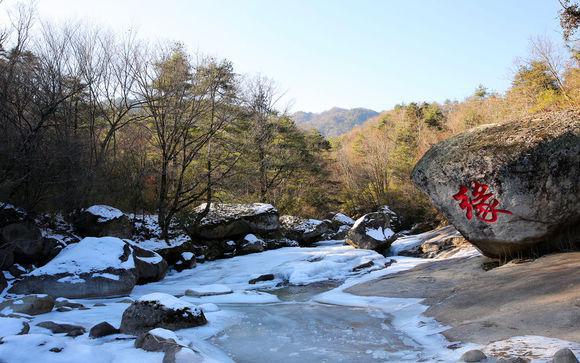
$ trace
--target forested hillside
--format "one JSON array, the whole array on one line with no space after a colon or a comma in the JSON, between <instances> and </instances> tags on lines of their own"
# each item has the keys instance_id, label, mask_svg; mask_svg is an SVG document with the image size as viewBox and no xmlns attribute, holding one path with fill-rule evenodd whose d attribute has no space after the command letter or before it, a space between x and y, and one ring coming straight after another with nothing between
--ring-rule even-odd
<instances>
[{"instance_id":1,"label":"forested hillside","mask_svg":"<svg viewBox=\"0 0 580 363\"><path fill-rule=\"evenodd\" d=\"M96 203L110 204L128 211L158 213L162 228L166 231L171 221L179 220L203 202L267 202L276 205L282 212L315 217L339 209L356 216L387 204L412 221L421 218L437 221L435 212L422 194L409 182L409 174L415 163L432 144L470 128L549 110L578 108L580 100L580 69L572 31L565 34L568 46L564 52L547 40L537 39L530 43L530 52L521 59L513 75L511 88L504 93L497 93L480 86L466 100L441 103L411 102L399 105L378 115L372 110L334 108L319 114L304 113L286 114L277 107L279 94L273 81L262 76L241 75L229 60L194 55L178 42L163 47L140 39L136 34L120 35L88 26L50 25L38 22L29 8L21 5L13 15L13 23L2 30L0 43L0 199L36 211L69 211ZM355 127L352 131L330 141L324 137L341 134Z\"/></svg>"},{"instance_id":2,"label":"forested hillside","mask_svg":"<svg viewBox=\"0 0 580 363\"><path fill-rule=\"evenodd\" d=\"M307 129L316 129L323 135L327 137L332 137L340 135L363 123L374 116L378 115L378 112L369 109L361 108L345 109L337 107L331 109L320 113L304 112L300 111L295 113L291 116L298 126Z\"/></svg>"}]
</instances>

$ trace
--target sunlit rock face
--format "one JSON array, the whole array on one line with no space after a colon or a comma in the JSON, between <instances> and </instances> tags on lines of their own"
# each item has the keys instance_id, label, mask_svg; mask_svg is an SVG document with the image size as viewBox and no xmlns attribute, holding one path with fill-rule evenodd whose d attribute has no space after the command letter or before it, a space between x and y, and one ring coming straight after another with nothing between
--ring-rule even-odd
<instances>
[{"instance_id":1,"label":"sunlit rock face","mask_svg":"<svg viewBox=\"0 0 580 363\"><path fill-rule=\"evenodd\" d=\"M417 164L412 173L412 178L415 183L458 230L487 256L496 257L515 257L525 255L535 255L555 249L569 249L578 247L578 229L580 225L580 111L566 111L542 114L502 124L487 125L476 128L439 143L432 147Z\"/></svg>"}]
</instances>

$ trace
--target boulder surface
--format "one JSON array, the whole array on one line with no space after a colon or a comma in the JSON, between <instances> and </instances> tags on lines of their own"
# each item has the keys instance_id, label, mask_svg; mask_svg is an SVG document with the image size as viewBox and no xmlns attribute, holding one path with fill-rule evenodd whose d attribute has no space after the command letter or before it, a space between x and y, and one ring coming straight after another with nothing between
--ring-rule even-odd
<instances>
[{"instance_id":1,"label":"boulder surface","mask_svg":"<svg viewBox=\"0 0 580 363\"><path fill-rule=\"evenodd\" d=\"M57 257L44 266L32 271L8 291L17 294L45 293L56 297L77 298L83 298L126 295L131 292L136 282L137 275L130 245L115 237L86 237L78 243L67 246Z\"/></svg>"},{"instance_id":2,"label":"boulder surface","mask_svg":"<svg viewBox=\"0 0 580 363\"><path fill-rule=\"evenodd\" d=\"M358 219L346 235L346 242L356 248L368 249L380 251L382 252L388 249L393 241L395 241L397 237L390 227L390 215L382 212L374 212L365 215Z\"/></svg>"},{"instance_id":3,"label":"boulder surface","mask_svg":"<svg viewBox=\"0 0 580 363\"><path fill-rule=\"evenodd\" d=\"M250 233L261 234L266 234L275 231L279 228L279 217L278 212L272 205L263 203L243 204L230 204L212 203L209 212L201 221L200 225L197 229L192 225L186 226L188 233L194 237L201 239L225 239L243 236ZM205 209L205 203L196 208L197 214Z\"/></svg>"},{"instance_id":4,"label":"boulder surface","mask_svg":"<svg viewBox=\"0 0 580 363\"><path fill-rule=\"evenodd\" d=\"M121 238L131 238L133 229L129 218L120 210L110 206L104 205L95 205L82 210L72 217L73 226L78 233L84 237L98 237L111 236Z\"/></svg>"},{"instance_id":5,"label":"boulder surface","mask_svg":"<svg viewBox=\"0 0 580 363\"><path fill-rule=\"evenodd\" d=\"M426 193L434 204L465 237L486 255L492 257L508 257L539 254L553 250L574 248L579 246L580 209L580 111L565 111L540 114L508 123L488 125L476 128L441 142L432 147L417 164L412 173L412 179L421 190Z\"/></svg>"},{"instance_id":6,"label":"boulder surface","mask_svg":"<svg viewBox=\"0 0 580 363\"><path fill-rule=\"evenodd\" d=\"M123 312L120 330L122 333L131 334L140 334L156 328L162 328L172 330L188 328L203 325L207 323L205 316L201 310L197 306L167 294L161 293L154 293L143 296L132 304Z\"/></svg>"}]
</instances>

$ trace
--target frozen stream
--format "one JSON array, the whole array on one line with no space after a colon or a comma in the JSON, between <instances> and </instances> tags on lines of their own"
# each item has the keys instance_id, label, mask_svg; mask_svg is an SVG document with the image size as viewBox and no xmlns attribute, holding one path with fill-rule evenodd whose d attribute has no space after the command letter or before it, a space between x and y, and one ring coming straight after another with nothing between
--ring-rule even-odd
<instances>
[{"instance_id":1,"label":"frozen stream","mask_svg":"<svg viewBox=\"0 0 580 363\"><path fill-rule=\"evenodd\" d=\"M136 298L152 292L168 293L201 306L208 320L205 326L175 331L178 337L202 354L205 362L380 362L455 361L466 347L454 351L446 348L449 343L439 333L443 327L420 314L427 308L417 299L393 299L378 297L360 297L343 292L347 287L415 266L425 260L399 257L389 267L385 267L391 260L373 251L356 249L342 245L342 241L327 241L313 248L290 247L200 264L196 268L178 273L172 271L163 281L135 287L130 298ZM124 298L93 300L78 300L90 309L60 313L55 311L33 317L30 334L12 337L0 347L0 361L14 362L161 362L164 355L133 348L133 337L119 335L90 340L86 334L75 339L61 335L51 335L36 323L48 320L85 326L87 330L104 320L118 327L123 312L128 305ZM198 297L184 296L185 291L192 288L202 291L232 289L231 293L221 295ZM275 280L249 284L249 280L264 274L273 274ZM58 354L50 350L59 349Z\"/></svg>"}]
</instances>

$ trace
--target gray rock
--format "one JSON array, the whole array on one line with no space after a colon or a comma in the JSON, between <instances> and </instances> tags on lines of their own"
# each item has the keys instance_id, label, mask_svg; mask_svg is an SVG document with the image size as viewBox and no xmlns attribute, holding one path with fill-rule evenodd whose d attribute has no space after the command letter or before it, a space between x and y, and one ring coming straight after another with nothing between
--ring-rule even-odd
<instances>
[{"instance_id":1,"label":"gray rock","mask_svg":"<svg viewBox=\"0 0 580 363\"><path fill-rule=\"evenodd\" d=\"M0 303L0 313L4 314L17 313L32 315L36 315L51 312L55 304L54 298L48 295L40 295L29 295L13 299L7 299Z\"/></svg>"},{"instance_id":2,"label":"gray rock","mask_svg":"<svg viewBox=\"0 0 580 363\"><path fill-rule=\"evenodd\" d=\"M46 321L36 324L37 326L42 327L49 330L54 334L59 334L64 333L68 336L72 337L76 337L84 334L86 331L84 327L75 325L69 324L56 323L51 321Z\"/></svg>"},{"instance_id":3,"label":"gray rock","mask_svg":"<svg viewBox=\"0 0 580 363\"><path fill-rule=\"evenodd\" d=\"M503 124L482 126L453 137L433 146L416 165L412 173L412 179L421 190L426 193L437 208L464 236L488 257L509 257L538 254L554 250L576 248L580 242L577 238L580 226L580 189L580 111L562 111L531 116L521 120Z\"/></svg>"},{"instance_id":4,"label":"gray rock","mask_svg":"<svg viewBox=\"0 0 580 363\"><path fill-rule=\"evenodd\" d=\"M243 236L250 233L259 234L265 234L276 231L279 227L279 219L278 212L272 205L260 203L246 204L228 204L212 203L209 213L203 218L197 230L194 224L195 214L191 216L190 220L185 227L189 235L197 239L206 240L204 239L221 240ZM205 205L201 205L194 210L199 214L205 207Z\"/></svg>"},{"instance_id":5,"label":"gray rock","mask_svg":"<svg viewBox=\"0 0 580 363\"><path fill-rule=\"evenodd\" d=\"M567 348L565 348L558 350L554 355L553 359L553 363L579 363L579 361L575 355L571 350Z\"/></svg>"},{"instance_id":6,"label":"gray rock","mask_svg":"<svg viewBox=\"0 0 580 363\"><path fill-rule=\"evenodd\" d=\"M460 357L460 362L481 362L487 359L487 356L480 350L470 350L466 352Z\"/></svg>"},{"instance_id":7,"label":"gray rock","mask_svg":"<svg viewBox=\"0 0 580 363\"><path fill-rule=\"evenodd\" d=\"M106 336L120 333L120 330L116 328L107 322L102 322L92 327L89 332L89 337L95 339L93 338L98 338Z\"/></svg>"},{"instance_id":8,"label":"gray rock","mask_svg":"<svg viewBox=\"0 0 580 363\"><path fill-rule=\"evenodd\" d=\"M156 252L138 247L133 245L133 256L137 273L137 284L142 284L159 281L163 279L167 273L168 265L166 261Z\"/></svg>"},{"instance_id":9,"label":"gray rock","mask_svg":"<svg viewBox=\"0 0 580 363\"><path fill-rule=\"evenodd\" d=\"M181 346L176 340L177 338L172 331L167 330L163 329L154 329L142 334L135 340L134 344L135 348L143 349L143 350L155 352L165 352L172 348ZM173 336L176 338L169 338L169 336Z\"/></svg>"},{"instance_id":10,"label":"gray rock","mask_svg":"<svg viewBox=\"0 0 580 363\"><path fill-rule=\"evenodd\" d=\"M397 235L390 229L390 214L379 212L374 212L365 215L359 219L355 225L350 229L346 237L346 242L356 248L376 250L376 251L385 252L396 239Z\"/></svg>"},{"instance_id":11,"label":"gray rock","mask_svg":"<svg viewBox=\"0 0 580 363\"><path fill-rule=\"evenodd\" d=\"M153 293L142 297L138 300L134 302L124 311L120 328L122 333L131 334L140 334L155 328L162 328L172 330L194 327L206 324L207 321L202 311L197 306L193 305L167 294L157 293Z\"/></svg>"},{"instance_id":12,"label":"gray rock","mask_svg":"<svg viewBox=\"0 0 580 363\"><path fill-rule=\"evenodd\" d=\"M324 235L332 231L330 221L324 221L313 219L306 219L294 216L286 215L280 217L281 232L283 236L289 239L298 241L300 245L307 246L313 243L324 239Z\"/></svg>"},{"instance_id":13,"label":"gray rock","mask_svg":"<svg viewBox=\"0 0 580 363\"><path fill-rule=\"evenodd\" d=\"M375 265L373 261L369 261L365 263L363 263L357 266L352 269L352 272L358 272L358 271L372 267Z\"/></svg>"},{"instance_id":14,"label":"gray rock","mask_svg":"<svg viewBox=\"0 0 580 363\"><path fill-rule=\"evenodd\" d=\"M194 250L194 247L191 241L187 241L179 245L169 246L164 248L156 250L155 252L162 256L169 266L173 266L176 271L182 271L186 269L190 269L196 266L196 262Z\"/></svg>"},{"instance_id":15,"label":"gray rock","mask_svg":"<svg viewBox=\"0 0 580 363\"><path fill-rule=\"evenodd\" d=\"M128 295L132 290L136 282L136 274L131 247L120 239L108 237L109 238L86 238L76 244L67 247L70 252L61 259L55 259L43 267L35 270L16 283L10 288L9 292L17 294L44 293L59 297L74 298L84 298ZM95 271L78 273L71 272L53 273L53 271L60 271L59 266L70 264L72 266L84 266L91 261L75 261L77 255L74 250L80 249L79 255L85 255L92 252L97 253L102 253L101 248L106 243L108 249L106 253L111 253L110 262L112 267L102 269L102 263L98 265L100 269Z\"/></svg>"},{"instance_id":16,"label":"gray rock","mask_svg":"<svg viewBox=\"0 0 580 363\"><path fill-rule=\"evenodd\" d=\"M72 308L64 306L63 306L56 308L56 311L59 312L69 312L73 310Z\"/></svg>"},{"instance_id":17,"label":"gray rock","mask_svg":"<svg viewBox=\"0 0 580 363\"><path fill-rule=\"evenodd\" d=\"M173 346L165 352L162 363L200 363L204 361L203 357L201 355L190 348L185 347L181 346Z\"/></svg>"},{"instance_id":18,"label":"gray rock","mask_svg":"<svg viewBox=\"0 0 580 363\"><path fill-rule=\"evenodd\" d=\"M121 238L132 238L133 227L128 217L119 210L113 207L104 205L96 205L82 210L76 214L71 216L73 226L78 234L83 237L100 237L109 236Z\"/></svg>"},{"instance_id":19,"label":"gray rock","mask_svg":"<svg viewBox=\"0 0 580 363\"><path fill-rule=\"evenodd\" d=\"M239 247L237 250L237 255L243 255L262 252L266 249L266 243L261 239L252 234L248 234L239 243Z\"/></svg>"},{"instance_id":20,"label":"gray rock","mask_svg":"<svg viewBox=\"0 0 580 363\"><path fill-rule=\"evenodd\" d=\"M253 279L252 279L247 282L250 284L255 284L259 282L270 281L275 279L275 275L273 274L265 274Z\"/></svg>"},{"instance_id":21,"label":"gray rock","mask_svg":"<svg viewBox=\"0 0 580 363\"><path fill-rule=\"evenodd\" d=\"M64 298L58 298L55 303L55 307L57 308L62 307L66 307L72 309L78 309L84 307L84 305Z\"/></svg>"}]
</instances>

